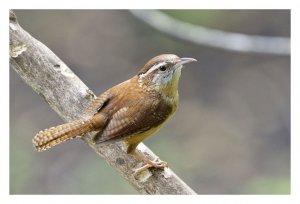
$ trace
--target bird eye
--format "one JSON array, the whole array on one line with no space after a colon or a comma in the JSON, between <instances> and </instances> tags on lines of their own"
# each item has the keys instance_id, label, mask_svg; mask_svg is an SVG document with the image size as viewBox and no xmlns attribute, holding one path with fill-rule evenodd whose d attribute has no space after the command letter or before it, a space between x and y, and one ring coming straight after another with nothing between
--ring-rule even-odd
<instances>
[{"instance_id":1,"label":"bird eye","mask_svg":"<svg viewBox=\"0 0 300 204\"><path fill-rule=\"evenodd\" d=\"M161 66L159 67L160 71L165 71L166 70L166 66Z\"/></svg>"}]
</instances>

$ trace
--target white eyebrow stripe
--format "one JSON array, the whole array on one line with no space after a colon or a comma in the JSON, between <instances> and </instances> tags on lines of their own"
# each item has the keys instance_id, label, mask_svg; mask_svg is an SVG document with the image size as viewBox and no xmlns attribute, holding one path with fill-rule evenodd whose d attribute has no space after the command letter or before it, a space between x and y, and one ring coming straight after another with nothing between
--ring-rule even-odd
<instances>
[{"instance_id":1,"label":"white eyebrow stripe","mask_svg":"<svg viewBox=\"0 0 300 204\"><path fill-rule=\"evenodd\" d=\"M150 68L147 72L140 75L140 78L144 78L145 77L149 74L155 70L159 67L167 64L167 62L162 62L160 63L159 63Z\"/></svg>"}]
</instances>

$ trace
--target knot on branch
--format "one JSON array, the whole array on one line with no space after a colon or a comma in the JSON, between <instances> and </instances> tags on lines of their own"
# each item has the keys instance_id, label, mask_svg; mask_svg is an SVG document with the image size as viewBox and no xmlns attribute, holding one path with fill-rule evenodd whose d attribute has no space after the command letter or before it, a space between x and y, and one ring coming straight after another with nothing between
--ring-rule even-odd
<instances>
[{"instance_id":1,"label":"knot on branch","mask_svg":"<svg viewBox=\"0 0 300 204\"><path fill-rule=\"evenodd\" d=\"M11 10L10 9L10 14L9 12L10 15L9 16L10 24L11 22L18 23L17 21L17 17L15 13Z\"/></svg>"},{"instance_id":2,"label":"knot on branch","mask_svg":"<svg viewBox=\"0 0 300 204\"><path fill-rule=\"evenodd\" d=\"M27 46L24 44L20 43L15 45L11 44L10 47L10 57L15 58L16 58L21 54L27 50Z\"/></svg>"}]
</instances>

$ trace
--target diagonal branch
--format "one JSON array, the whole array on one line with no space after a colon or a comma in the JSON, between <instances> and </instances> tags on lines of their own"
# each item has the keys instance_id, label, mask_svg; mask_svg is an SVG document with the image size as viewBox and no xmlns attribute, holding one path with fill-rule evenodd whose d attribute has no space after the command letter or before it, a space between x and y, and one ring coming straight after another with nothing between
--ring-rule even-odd
<instances>
[{"instance_id":1,"label":"diagonal branch","mask_svg":"<svg viewBox=\"0 0 300 204\"><path fill-rule=\"evenodd\" d=\"M228 32L220 30L212 29L197 25L193 25L189 23L181 21L163 13L163 12L156 10L131 10L130 12L136 17L154 28L171 36L173 36L196 44L209 46L226 50L240 52L251 53L259 53L281 55L290 55L290 39L286 37L277 37L254 35L250 35L239 33Z\"/></svg>"},{"instance_id":2,"label":"diagonal branch","mask_svg":"<svg viewBox=\"0 0 300 204\"><path fill-rule=\"evenodd\" d=\"M52 51L21 28L17 21L16 14L10 10L10 21L9 25L10 31L10 65L19 75L33 90L44 98L54 111L58 113L65 121L70 121L86 117L82 112L95 96L92 92ZM138 161L125 153L124 148L124 144L120 142L107 145L99 144L92 144L91 137L94 133L88 133L83 139L98 155L105 159L110 166L116 170L139 192L143 194L196 194L193 190L182 181L171 169L159 170L155 169L146 171L137 178L133 177L133 169L143 165ZM157 157L154 153L143 144L140 144L138 149L153 159Z\"/></svg>"}]
</instances>

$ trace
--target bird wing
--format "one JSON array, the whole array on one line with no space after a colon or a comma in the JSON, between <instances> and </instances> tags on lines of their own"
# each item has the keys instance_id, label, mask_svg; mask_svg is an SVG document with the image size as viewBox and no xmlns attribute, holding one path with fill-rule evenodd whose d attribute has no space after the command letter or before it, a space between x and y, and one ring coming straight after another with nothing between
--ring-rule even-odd
<instances>
[{"instance_id":1,"label":"bird wing","mask_svg":"<svg viewBox=\"0 0 300 204\"><path fill-rule=\"evenodd\" d=\"M172 107L168 106L168 107L156 100L135 99L136 100L132 103L126 102L127 106L123 107L116 111L107 123L107 124L103 131L98 133L95 138L96 143L100 143L102 142L123 139L129 136L133 136L147 131L163 123L170 115L172 111Z\"/></svg>"},{"instance_id":2,"label":"bird wing","mask_svg":"<svg viewBox=\"0 0 300 204\"><path fill-rule=\"evenodd\" d=\"M112 93L111 95L108 91L106 92L105 92L93 100L85 111L85 114L83 115L92 116L100 111L108 102L112 97Z\"/></svg>"}]
</instances>

